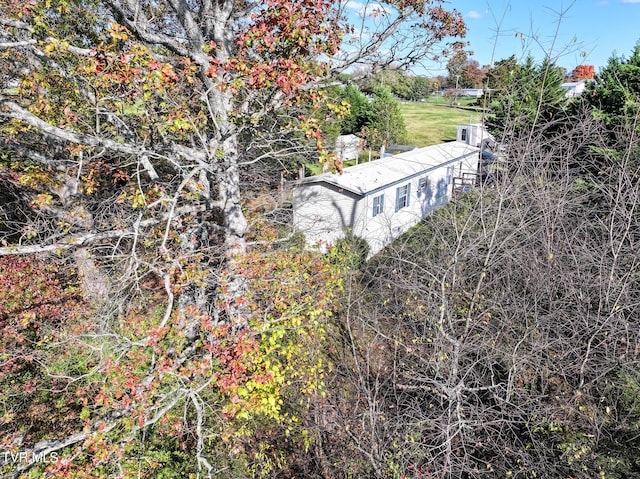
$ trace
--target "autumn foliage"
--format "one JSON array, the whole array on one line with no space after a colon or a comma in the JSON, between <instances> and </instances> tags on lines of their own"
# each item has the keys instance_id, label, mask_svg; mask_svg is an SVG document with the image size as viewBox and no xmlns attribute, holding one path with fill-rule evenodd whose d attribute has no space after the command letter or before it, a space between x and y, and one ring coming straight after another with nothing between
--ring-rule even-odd
<instances>
[{"instance_id":1,"label":"autumn foliage","mask_svg":"<svg viewBox=\"0 0 640 479\"><path fill-rule=\"evenodd\" d=\"M32 442L39 440L53 430L69 432L79 425L77 414L81 407L81 396L90 391L90 385L73 384L71 376L85 369L81 360L73 365L73 359L78 350L72 341L67 347L60 347L61 343L68 341L70 335L90 331L91 325L86 323L88 309L76 285L72 281L73 277L62 262L33 257L6 257L0 259L0 381L4 408L0 423L2 434L1 448L9 449L23 441ZM57 399L51 404L52 393Z\"/></svg>"},{"instance_id":2,"label":"autumn foliage","mask_svg":"<svg viewBox=\"0 0 640 479\"><path fill-rule=\"evenodd\" d=\"M20 463L1 457L1 470L16 477L260 477L322 475L321 468L305 455L314 445L312 413L323 403L331 364L326 339L335 333L344 285L345 250L332 250L326 255L304 250L285 219L290 213L286 192L269 189L304 163L320 162L337 171L342 167L326 141L325 127L348 113L347 104L333 101L327 88L338 74L357 64L412 63L448 52L465 29L460 15L438 1L386 1L363 36L345 13L348 5L326 0L273 0L262 2L161 0L153 3L112 0L7 1L0 5L0 263L3 285L0 292L2 448L58 460ZM248 195L272 195L274 208L253 212ZM411 57L398 54L411 46Z\"/></svg>"},{"instance_id":3,"label":"autumn foliage","mask_svg":"<svg viewBox=\"0 0 640 479\"><path fill-rule=\"evenodd\" d=\"M573 81L588 80L593 80L594 76L594 65L579 65L572 71L571 77Z\"/></svg>"}]
</instances>

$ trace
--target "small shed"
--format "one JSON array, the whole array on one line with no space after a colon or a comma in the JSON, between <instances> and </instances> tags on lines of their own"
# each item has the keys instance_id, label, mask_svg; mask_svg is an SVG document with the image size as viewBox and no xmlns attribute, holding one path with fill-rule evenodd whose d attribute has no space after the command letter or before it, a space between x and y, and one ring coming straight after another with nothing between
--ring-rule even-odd
<instances>
[{"instance_id":1,"label":"small shed","mask_svg":"<svg viewBox=\"0 0 640 479\"><path fill-rule=\"evenodd\" d=\"M358 136L351 134L346 135L341 135L337 137L336 142L335 152L341 162L357 159L362 149L363 142Z\"/></svg>"},{"instance_id":2,"label":"small shed","mask_svg":"<svg viewBox=\"0 0 640 479\"><path fill-rule=\"evenodd\" d=\"M488 140L495 143L495 138L490 134L482 124L476 123L474 124L461 124L457 126L456 142L457 141L468 144L476 147L480 147L482 143Z\"/></svg>"},{"instance_id":3,"label":"small shed","mask_svg":"<svg viewBox=\"0 0 640 479\"><path fill-rule=\"evenodd\" d=\"M326 173L296 181L293 186L293 225L304 234L308 244L324 246L334 243L349 231L368 242L371 256L378 252L429 214L433 209L445 204L451 199L455 179L478 174L479 148L456 141L417 149L344 169L342 174Z\"/></svg>"}]
</instances>

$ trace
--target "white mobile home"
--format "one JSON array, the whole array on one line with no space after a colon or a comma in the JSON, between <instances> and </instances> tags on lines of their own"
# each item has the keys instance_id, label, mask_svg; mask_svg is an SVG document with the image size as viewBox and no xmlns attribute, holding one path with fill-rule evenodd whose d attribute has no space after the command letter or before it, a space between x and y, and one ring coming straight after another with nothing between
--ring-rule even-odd
<instances>
[{"instance_id":1,"label":"white mobile home","mask_svg":"<svg viewBox=\"0 0 640 479\"><path fill-rule=\"evenodd\" d=\"M460 90L460 96L470 97L474 97L479 98L483 96L484 92L482 88L465 88Z\"/></svg>"},{"instance_id":2,"label":"white mobile home","mask_svg":"<svg viewBox=\"0 0 640 479\"><path fill-rule=\"evenodd\" d=\"M366 240L370 247L370 255L375 254L422 219L435 208L448 202L451 196L454 180L469 175L474 175L478 172L479 149L461 142L451 142L418 149L347 168L341 174L327 173L303 179L295 183L293 194L293 214L294 226L305 234L308 245L321 245L332 244L350 230L353 234Z\"/></svg>"}]
</instances>

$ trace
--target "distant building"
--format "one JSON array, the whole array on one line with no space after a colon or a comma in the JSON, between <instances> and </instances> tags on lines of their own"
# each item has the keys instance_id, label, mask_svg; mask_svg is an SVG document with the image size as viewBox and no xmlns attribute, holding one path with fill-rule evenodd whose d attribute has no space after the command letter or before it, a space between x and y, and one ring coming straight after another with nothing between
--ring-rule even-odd
<instances>
[{"instance_id":1,"label":"distant building","mask_svg":"<svg viewBox=\"0 0 640 479\"><path fill-rule=\"evenodd\" d=\"M460 96L473 97L479 98L483 96L483 89L481 88L466 88L460 90Z\"/></svg>"},{"instance_id":2,"label":"distant building","mask_svg":"<svg viewBox=\"0 0 640 479\"><path fill-rule=\"evenodd\" d=\"M454 88L450 88L441 93L446 96L455 97L472 97L479 98L483 96L484 92L483 88L460 88L456 89Z\"/></svg>"},{"instance_id":3,"label":"distant building","mask_svg":"<svg viewBox=\"0 0 640 479\"><path fill-rule=\"evenodd\" d=\"M563 83L560 87L565 90L566 90L565 94L565 98L569 98L581 95L586 89L586 80L579 80L581 81Z\"/></svg>"},{"instance_id":4,"label":"distant building","mask_svg":"<svg viewBox=\"0 0 640 479\"><path fill-rule=\"evenodd\" d=\"M324 246L334 243L349 231L368 242L371 256L378 252L429 214L434 208L446 204L452 196L455 180L469 175L476 176L478 172L479 148L462 142L455 141L417 149L344 169L342 174L326 173L303 179L293 183L293 225L304 234L308 244Z\"/></svg>"}]
</instances>

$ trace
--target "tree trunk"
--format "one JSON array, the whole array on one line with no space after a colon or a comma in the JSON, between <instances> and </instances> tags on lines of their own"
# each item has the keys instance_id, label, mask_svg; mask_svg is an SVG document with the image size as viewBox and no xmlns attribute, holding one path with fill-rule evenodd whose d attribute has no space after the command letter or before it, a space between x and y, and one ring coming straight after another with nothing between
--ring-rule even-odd
<instances>
[{"instance_id":1,"label":"tree trunk","mask_svg":"<svg viewBox=\"0 0 640 479\"><path fill-rule=\"evenodd\" d=\"M106 275L102 272L94 260L92 255L88 247L82 247L74 251L73 256L77 270L83 295L91 304L98 305L105 301L109 298L110 286L110 282Z\"/></svg>"},{"instance_id":2,"label":"tree trunk","mask_svg":"<svg viewBox=\"0 0 640 479\"><path fill-rule=\"evenodd\" d=\"M223 223L225 235L225 251L227 266L227 276L223 279L225 286L222 296L221 301L225 306L226 319L234 328L241 329L248 327L248 313L242 305L241 297L246 293L247 288L246 279L238 265L239 257L246 252L246 241L245 236L248 225L242 209L241 201L240 174L238 163L238 151L236 139L233 137L225 142L225 157L224 170L219 181L219 194L222 204Z\"/></svg>"}]
</instances>

